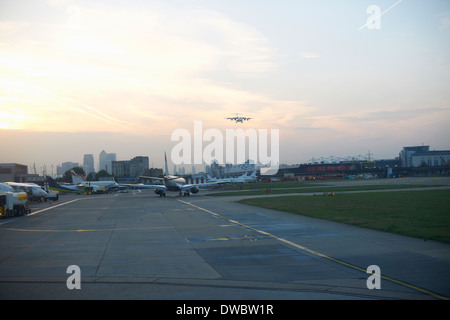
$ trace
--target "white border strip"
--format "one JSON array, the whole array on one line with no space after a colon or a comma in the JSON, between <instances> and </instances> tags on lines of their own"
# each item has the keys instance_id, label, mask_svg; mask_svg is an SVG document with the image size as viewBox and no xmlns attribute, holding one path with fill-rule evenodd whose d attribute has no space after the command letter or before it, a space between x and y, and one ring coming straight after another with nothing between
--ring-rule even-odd
<instances>
[{"instance_id":1,"label":"white border strip","mask_svg":"<svg viewBox=\"0 0 450 320\"><path fill-rule=\"evenodd\" d=\"M32 216L37 214L43 212L59 207L82 199L75 199L57 205L42 209L23 216L10 219L7 220L1 223L0 222L0 226L17 220L18 219L29 216Z\"/></svg>"}]
</instances>

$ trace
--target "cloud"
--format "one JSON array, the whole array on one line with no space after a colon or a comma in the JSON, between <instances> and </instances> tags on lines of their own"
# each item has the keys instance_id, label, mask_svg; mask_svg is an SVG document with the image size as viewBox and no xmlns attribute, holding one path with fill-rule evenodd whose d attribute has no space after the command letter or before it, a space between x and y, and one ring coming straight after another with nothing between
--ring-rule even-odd
<instances>
[{"instance_id":1,"label":"cloud","mask_svg":"<svg viewBox=\"0 0 450 320\"><path fill-rule=\"evenodd\" d=\"M74 1L72 0L45 0L45 1L48 5L55 6L65 5L69 4Z\"/></svg>"},{"instance_id":2,"label":"cloud","mask_svg":"<svg viewBox=\"0 0 450 320\"><path fill-rule=\"evenodd\" d=\"M308 116L307 118L313 128L326 128L326 131L332 131L333 135L329 136L329 140L338 141L370 141L378 143L382 141L397 141L398 145L402 145L403 141L412 141L416 140L425 141L438 141L442 140L442 135L447 135L448 127L444 119L448 119L450 115L450 108L446 107L433 107L429 108L406 109L386 110L382 111L356 112L330 115Z\"/></svg>"},{"instance_id":3,"label":"cloud","mask_svg":"<svg viewBox=\"0 0 450 320\"><path fill-rule=\"evenodd\" d=\"M302 59L312 59L319 58L320 56L319 54L308 52L302 52L299 54Z\"/></svg>"},{"instance_id":4,"label":"cloud","mask_svg":"<svg viewBox=\"0 0 450 320\"><path fill-rule=\"evenodd\" d=\"M216 73L228 71L235 77L257 77L277 66L277 50L271 47L270 41L256 29L246 24L235 21L217 12L201 10L176 10L171 7L162 6L138 11L132 7L126 9L111 6L86 9L80 6L80 30L64 37L67 51L80 54L84 61L94 54L101 54L109 64L134 69L138 68L162 77L189 77L204 73Z\"/></svg>"},{"instance_id":5,"label":"cloud","mask_svg":"<svg viewBox=\"0 0 450 320\"><path fill-rule=\"evenodd\" d=\"M255 77L262 73L266 72L277 66L277 50L271 47L269 40L265 37L256 29L248 25L234 21L218 13L206 13L207 20L204 22L206 27L213 28L222 39L220 46L222 49L220 54L229 59L227 66L236 77Z\"/></svg>"},{"instance_id":6,"label":"cloud","mask_svg":"<svg viewBox=\"0 0 450 320\"><path fill-rule=\"evenodd\" d=\"M409 120L422 117L433 114L441 112L447 112L450 110L447 108L432 107L430 108L406 109L374 111L358 114L345 116L348 120L353 121L376 122L382 121L385 122L396 122Z\"/></svg>"},{"instance_id":7,"label":"cloud","mask_svg":"<svg viewBox=\"0 0 450 320\"><path fill-rule=\"evenodd\" d=\"M439 28L442 30L449 30L450 28L450 12L445 12L437 15L438 18L440 22L440 24Z\"/></svg>"},{"instance_id":8,"label":"cloud","mask_svg":"<svg viewBox=\"0 0 450 320\"><path fill-rule=\"evenodd\" d=\"M0 21L0 33L1 37L6 39L7 38L17 35L22 30L29 26L29 23L22 21L16 21L6 20L4 21ZM3 45L7 45L6 41Z\"/></svg>"},{"instance_id":9,"label":"cloud","mask_svg":"<svg viewBox=\"0 0 450 320\"><path fill-rule=\"evenodd\" d=\"M20 30L20 36L10 40L9 49L0 61L0 67L4 67L5 95L9 100L9 105L33 116L19 125L21 129L32 128L36 130L69 131L93 130L118 132L122 131L150 134L167 130L172 126L185 126L189 121L205 119L213 121L223 118L234 112L260 112L257 120L276 125L285 124L306 110L302 102L274 99L267 95L246 90L219 79L225 74L237 79L243 79L263 77L278 65L277 51L257 29L247 24L235 21L218 12L193 9L183 10L163 5L144 8L92 5L88 7L79 5L79 29L67 28L67 16L60 20L49 23L32 22L32 27L18 23L12 23L10 29ZM52 106L52 114L39 114L36 110ZM281 117L276 107L282 107L285 111ZM0 34L0 44L7 40ZM36 92L46 92L35 99Z\"/></svg>"}]
</instances>

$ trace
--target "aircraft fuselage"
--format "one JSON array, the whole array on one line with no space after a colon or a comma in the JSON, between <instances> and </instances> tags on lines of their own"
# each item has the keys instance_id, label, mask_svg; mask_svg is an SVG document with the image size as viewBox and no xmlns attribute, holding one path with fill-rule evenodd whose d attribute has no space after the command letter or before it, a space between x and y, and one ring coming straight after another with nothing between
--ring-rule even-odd
<instances>
[{"instance_id":1,"label":"aircraft fuselage","mask_svg":"<svg viewBox=\"0 0 450 320\"><path fill-rule=\"evenodd\" d=\"M165 176L164 179L164 184L167 188L168 191L181 191L181 187L186 184L186 183L185 179L181 177L171 176Z\"/></svg>"}]
</instances>

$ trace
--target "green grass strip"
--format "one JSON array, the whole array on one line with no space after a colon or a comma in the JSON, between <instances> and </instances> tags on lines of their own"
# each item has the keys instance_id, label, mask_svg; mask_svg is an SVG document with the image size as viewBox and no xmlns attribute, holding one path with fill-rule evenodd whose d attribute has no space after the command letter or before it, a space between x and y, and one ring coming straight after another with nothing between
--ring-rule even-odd
<instances>
[{"instance_id":1,"label":"green grass strip","mask_svg":"<svg viewBox=\"0 0 450 320\"><path fill-rule=\"evenodd\" d=\"M450 190L438 190L414 191L409 191L339 194L335 197L315 196L292 196L245 199L237 202L246 204L298 214L306 216L334 221L408 236L450 243Z\"/></svg>"},{"instance_id":2,"label":"green grass strip","mask_svg":"<svg viewBox=\"0 0 450 320\"><path fill-rule=\"evenodd\" d=\"M398 185L371 185L349 186L340 187L336 186L305 187L291 188L273 189L267 188L236 191L230 191L220 192L208 194L208 196L245 196L252 195L277 194L302 193L332 192L347 191L358 191L381 190L403 189L406 188L411 189L418 188L437 187L437 185L418 185L400 184Z\"/></svg>"}]
</instances>

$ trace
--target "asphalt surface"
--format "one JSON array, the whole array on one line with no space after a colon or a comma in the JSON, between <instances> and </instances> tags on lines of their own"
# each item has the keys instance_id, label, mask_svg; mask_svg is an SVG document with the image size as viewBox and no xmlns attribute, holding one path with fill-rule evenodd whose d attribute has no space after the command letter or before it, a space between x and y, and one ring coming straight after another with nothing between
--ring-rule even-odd
<instances>
[{"instance_id":1,"label":"asphalt surface","mask_svg":"<svg viewBox=\"0 0 450 320\"><path fill-rule=\"evenodd\" d=\"M235 203L235 197L208 197L200 193L190 197L178 196L176 192L162 199L150 191L133 191L129 193L119 193L108 195L63 195L58 202L33 204L32 215L0 220L0 299L90 299L235 300L275 300L324 299L328 300L377 299L437 300L450 298L450 245L442 243L417 239ZM382 273L379 277L366 273L367 267L377 265ZM69 289L77 275L79 275L79 289ZM368 289L367 282L369 276L371 284L380 284L380 289ZM68 272L68 266L79 266L79 273Z\"/></svg>"}]
</instances>

